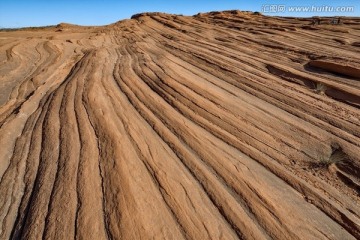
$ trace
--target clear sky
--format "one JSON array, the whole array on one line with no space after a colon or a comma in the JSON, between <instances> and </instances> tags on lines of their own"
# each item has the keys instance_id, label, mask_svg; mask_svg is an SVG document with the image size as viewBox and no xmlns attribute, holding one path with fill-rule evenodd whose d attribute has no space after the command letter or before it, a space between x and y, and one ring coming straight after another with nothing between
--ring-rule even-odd
<instances>
[{"instance_id":1,"label":"clear sky","mask_svg":"<svg viewBox=\"0 0 360 240\"><path fill-rule=\"evenodd\" d=\"M272 15L295 16L311 16L316 15L320 16L325 15L360 16L360 0L316 0L251 0L247 1L237 0L131 0L127 1L121 0L0 0L0 28L53 25L64 22L82 25L103 25L112 23L127 18L136 13L155 11L188 15L192 15L201 12L205 12L219 10L230 10L234 9L264 12L264 14ZM290 12L288 8L293 6L350 6L354 7L354 11L338 12L327 12L325 11L313 12L300 11L296 12ZM270 11L269 5L279 5L286 5L286 10L279 12Z\"/></svg>"}]
</instances>

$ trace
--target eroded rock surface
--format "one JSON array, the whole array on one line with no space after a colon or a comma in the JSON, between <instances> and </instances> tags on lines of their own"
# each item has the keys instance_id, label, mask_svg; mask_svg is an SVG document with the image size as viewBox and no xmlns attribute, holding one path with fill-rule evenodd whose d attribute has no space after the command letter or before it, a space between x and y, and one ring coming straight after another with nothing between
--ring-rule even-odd
<instances>
[{"instance_id":1,"label":"eroded rock surface","mask_svg":"<svg viewBox=\"0 0 360 240\"><path fill-rule=\"evenodd\" d=\"M311 25L312 19L274 18L248 12L229 11L201 14L191 17L155 13L137 14L132 19L101 27L84 27L68 24L45 28L27 29L0 33L0 239L250 239L360 239L360 83L359 79L360 59L360 18L343 18L341 25Z\"/></svg>"}]
</instances>

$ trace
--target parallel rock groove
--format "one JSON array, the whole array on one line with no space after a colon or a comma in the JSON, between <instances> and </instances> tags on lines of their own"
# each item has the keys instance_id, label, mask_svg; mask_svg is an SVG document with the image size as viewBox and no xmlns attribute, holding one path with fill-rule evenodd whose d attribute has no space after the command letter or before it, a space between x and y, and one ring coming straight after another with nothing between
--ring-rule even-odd
<instances>
[{"instance_id":1,"label":"parallel rock groove","mask_svg":"<svg viewBox=\"0 0 360 240\"><path fill-rule=\"evenodd\" d=\"M187 16L153 13L136 14L131 19L100 27L84 27L68 24L45 28L0 32L0 239L360 239L360 51L359 46L360 18L343 18L341 25L330 25L331 18L325 18L322 25L311 26L312 19L268 17L247 12L225 11Z\"/></svg>"}]
</instances>

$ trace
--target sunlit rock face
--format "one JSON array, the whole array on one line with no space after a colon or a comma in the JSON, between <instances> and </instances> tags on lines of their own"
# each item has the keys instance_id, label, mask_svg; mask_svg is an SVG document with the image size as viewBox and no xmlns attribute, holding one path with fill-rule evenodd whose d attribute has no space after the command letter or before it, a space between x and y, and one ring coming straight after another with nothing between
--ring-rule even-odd
<instances>
[{"instance_id":1,"label":"sunlit rock face","mask_svg":"<svg viewBox=\"0 0 360 240\"><path fill-rule=\"evenodd\" d=\"M330 18L323 18L319 26L311 19L268 17L256 13L236 11L201 13L192 17L155 13L138 14L127 20L101 27L84 27L63 23L53 27L0 32L0 239L284 239L359 239L360 125L360 20L356 18L341 18L341 24L333 25Z\"/></svg>"}]
</instances>

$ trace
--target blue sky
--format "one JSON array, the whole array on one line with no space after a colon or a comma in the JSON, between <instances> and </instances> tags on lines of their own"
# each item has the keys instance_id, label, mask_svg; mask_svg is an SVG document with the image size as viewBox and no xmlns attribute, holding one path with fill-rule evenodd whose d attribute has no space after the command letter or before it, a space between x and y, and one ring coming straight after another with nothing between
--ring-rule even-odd
<instances>
[{"instance_id":1,"label":"blue sky","mask_svg":"<svg viewBox=\"0 0 360 240\"><path fill-rule=\"evenodd\" d=\"M144 0L131 0L127 1L119 0L0 0L0 27L14 27L37 26L54 25L61 22L65 22L82 25L103 25L112 23L122 19L129 18L136 13L143 12L156 11L188 15L192 15L201 12L205 12L217 10L227 10L234 9L256 11L260 12L270 8L264 6L272 5L299 6L352 6L356 9L351 12L338 13L320 12L316 13L312 12L297 12L295 13L287 11L275 13L264 13L270 15L299 16L328 15L360 16L360 0L354 0L341 1L335 0L311 0L313 1L305 0L262 0L258 1L224 0Z\"/></svg>"}]
</instances>

